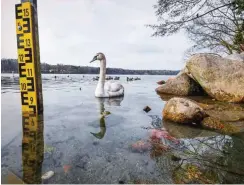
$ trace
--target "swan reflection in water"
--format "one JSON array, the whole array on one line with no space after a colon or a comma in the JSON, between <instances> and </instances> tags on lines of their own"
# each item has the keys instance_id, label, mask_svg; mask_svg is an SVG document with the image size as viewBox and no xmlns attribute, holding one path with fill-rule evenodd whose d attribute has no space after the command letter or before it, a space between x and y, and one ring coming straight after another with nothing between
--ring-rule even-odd
<instances>
[{"instance_id":1,"label":"swan reflection in water","mask_svg":"<svg viewBox=\"0 0 244 185\"><path fill-rule=\"evenodd\" d=\"M121 97L105 98L95 98L97 99L100 111L100 132L96 133L91 132L92 135L99 139L102 139L104 136L106 132L106 126L105 117L110 114L111 114L110 112L105 110L105 105L110 106L120 106L122 101L123 101L124 97L123 96Z\"/></svg>"}]
</instances>

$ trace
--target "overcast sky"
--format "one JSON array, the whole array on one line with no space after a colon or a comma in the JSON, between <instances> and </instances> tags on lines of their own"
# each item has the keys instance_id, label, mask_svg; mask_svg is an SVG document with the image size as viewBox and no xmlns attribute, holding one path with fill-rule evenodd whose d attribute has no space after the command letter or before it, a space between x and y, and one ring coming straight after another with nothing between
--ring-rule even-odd
<instances>
[{"instance_id":1,"label":"overcast sky","mask_svg":"<svg viewBox=\"0 0 244 185\"><path fill-rule=\"evenodd\" d=\"M167 38L151 37L153 32L150 28L146 28L145 24L156 23L156 18L152 7L157 0L38 0L38 13L41 62L45 62L51 64L55 64L59 63L86 66L99 66L98 62L90 65L89 62L97 52L102 52L106 55L108 67L114 67L134 69L181 69L184 65L183 55L185 50L190 47L190 42L182 32ZM2 6L2 13L1 53L1 57L10 58L16 58L17 55L15 25L15 4L20 2L20 0L1 0Z\"/></svg>"}]
</instances>

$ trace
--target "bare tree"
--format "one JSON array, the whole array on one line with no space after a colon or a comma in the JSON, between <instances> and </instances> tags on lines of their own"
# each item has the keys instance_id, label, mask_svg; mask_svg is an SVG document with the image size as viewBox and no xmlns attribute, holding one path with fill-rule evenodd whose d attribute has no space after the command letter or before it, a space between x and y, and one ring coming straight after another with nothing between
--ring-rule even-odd
<instances>
[{"instance_id":1,"label":"bare tree","mask_svg":"<svg viewBox=\"0 0 244 185\"><path fill-rule=\"evenodd\" d=\"M224 52L230 54L234 52L240 53L243 49L244 37L244 1L242 0L170 0L158 0L157 5L153 6L156 10L156 15L158 18L159 25L146 25L154 30L153 36L165 36L173 34L177 32L182 29L184 30L192 41L194 41L195 45L187 51L194 52L200 49L208 49L214 52L219 53Z\"/></svg>"}]
</instances>

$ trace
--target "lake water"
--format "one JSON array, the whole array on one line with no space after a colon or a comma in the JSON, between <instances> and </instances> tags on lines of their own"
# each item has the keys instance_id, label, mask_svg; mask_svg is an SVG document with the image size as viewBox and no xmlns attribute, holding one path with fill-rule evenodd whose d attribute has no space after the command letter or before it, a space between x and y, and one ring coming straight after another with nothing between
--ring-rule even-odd
<instances>
[{"instance_id":1,"label":"lake water","mask_svg":"<svg viewBox=\"0 0 244 185\"><path fill-rule=\"evenodd\" d=\"M147 183L185 183L189 182L214 183L244 183L244 151L244 142L242 137L223 135L199 129L177 126L175 124L162 122L162 112L165 102L155 92L156 82L160 80L166 80L171 76L138 76L142 80L127 82L125 76L136 77L131 75L120 75L120 81L125 88L125 97L102 100L94 97L94 93L97 82L91 79L96 75L57 75L56 80L53 74L42 74L44 108L43 121L43 141L44 153L42 162L40 151L33 149L31 155L22 152L22 123L21 104L17 74L13 79L12 74L2 74L1 104L2 110L1 138L2 142L1 148L2 152L2 183L11 178L18 177L28 183L40 183L40 178L45 172L54 171L54 176L42 183ZM175 138L169 134L173 131L189 133L189 137L183 134L182 138ZM111 112L105 118L101 118L101 110ZM31 165L23 162L24 157L33 159ZM152 110L147 113L143 111L144 106L149 106ZM216 169L216 163L220 166ZM166 127L166 131L161 129Z\"/></svg>"}]
</instances>

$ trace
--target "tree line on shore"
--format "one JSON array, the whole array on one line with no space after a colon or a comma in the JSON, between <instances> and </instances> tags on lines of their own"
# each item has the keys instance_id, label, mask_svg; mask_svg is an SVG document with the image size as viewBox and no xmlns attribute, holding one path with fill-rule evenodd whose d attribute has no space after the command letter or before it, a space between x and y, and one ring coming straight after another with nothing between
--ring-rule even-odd
<instances>
[{"instance_id":1,"label":"tree line on shore","mask_svg":"<svg viewBox=\"0 0 244 185\"><path fill-rule=\"evenodd\" d=\"M62 64L52 65L45 63L41 63L41 72L46 74L50 73L57 74L98 74L99 72L99 68L97 67L82 66L66 65ZM116 68L107 68L107 74L129 74L134 75L132 74L139 75L175 75L179 73L179 70L135 70ZM18 63L16 59L7 59L3 58L2 60L1 58L1 73L12 73L12 70L14 73L18 73Z\"/></svg>"}]
</instances>

